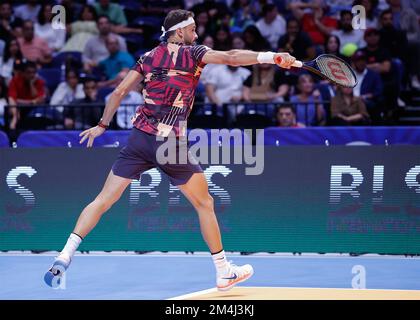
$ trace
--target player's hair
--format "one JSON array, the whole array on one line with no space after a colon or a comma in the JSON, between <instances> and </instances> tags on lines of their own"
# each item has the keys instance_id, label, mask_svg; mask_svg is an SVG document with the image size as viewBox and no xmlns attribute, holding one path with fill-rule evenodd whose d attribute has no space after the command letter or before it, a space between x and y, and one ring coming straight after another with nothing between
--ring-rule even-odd
<instances>
[{"instance_id":1,"label":"player's hair","mask_svg":"<svg viewBox=\"0 0 420 320\"><path fill-rule=\"evenodd\" d=\"M183 21L188 19L190 17L194 18L194 13L190 11L180 9L176 9L169 12L166 17L164 21L163 25L165 29L166 30L170 29L173 26ZM175 29L174 31L166 32L164 38L161 40L166 40L171 36L175 34Z\"/></svg>"}]
</instances>

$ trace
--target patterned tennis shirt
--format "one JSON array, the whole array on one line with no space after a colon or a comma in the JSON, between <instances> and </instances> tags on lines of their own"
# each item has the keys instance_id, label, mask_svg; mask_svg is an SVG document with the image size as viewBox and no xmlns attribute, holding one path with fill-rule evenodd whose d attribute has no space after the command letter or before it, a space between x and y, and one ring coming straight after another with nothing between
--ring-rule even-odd
<instances>
[{"instance_id":1,"label":"patterned tennis shirt","mask_svg":"<svg viewBox=\"0 0 420 320\"><path fill-rule=\"evenodd\" d=\"M186 135L186 122L193 106L195 95L195 90L198 83L202 70L205 65L202 61L203 56L210 49L202 45L187 46L187 45L162 42L157 47L143 55L132 69L144 75L144 87L143 92L144 104L139 106L133 119L133 126L148 133L166 137L173 130L177 137Z\"/></svg>"}]
</instances>

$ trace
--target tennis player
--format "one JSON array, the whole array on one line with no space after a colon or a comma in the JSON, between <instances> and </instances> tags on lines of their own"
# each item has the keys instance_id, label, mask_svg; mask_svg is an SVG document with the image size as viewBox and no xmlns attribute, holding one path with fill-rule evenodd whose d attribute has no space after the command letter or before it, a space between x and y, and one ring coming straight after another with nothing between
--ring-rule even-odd
<instances>
[{"instance_id":1,"label":"tennis player","mask_svg":"<svg viewBox=\"0 0 420 320\"><path fill-rule=\"evenodd\" d=\"M213 199L209 193L206 179L200 166L188 160L187 164L162 164L157 161L156 151L172 134L179 138L186 135L185 123L193 105L195 92L201 72L206 64L224 64L234 66L251 65L261 63L277 64L284 68L290 68L296 59L287 53L257 52L244 50L216 51L202 45L194 45L197 36L193 13L185 10L173 10L166 16L162 30L161 44L143 55L121 83L113 92L105 108L102 118L96 126L84 131L80 134L82 143L87 139L87 147L91 147L95 138L103 134L107 128L125 95L144 81L144 105L139 106L133 119L133 127L127 145L122 149L109 174L101 192L81 213L75 227L63 249L55 259L52 266L45 275L44 281L52 287L54 277L60 277L70 264L73 256L81 242L95 226L107 210L116 202L133 179L138 179L144 171L157 167L167 174L172 184L178 187L191 203L198 213L202 236L207 244L212 256L216 270L216 285L219 290L227 290L251 277L253 273L252 265L237 266L228 262L223 247L217 219L214 210ZM184 139L175 139L177 153L187 149L187 145L178 142Z\"/></svg>"}]
</instances>

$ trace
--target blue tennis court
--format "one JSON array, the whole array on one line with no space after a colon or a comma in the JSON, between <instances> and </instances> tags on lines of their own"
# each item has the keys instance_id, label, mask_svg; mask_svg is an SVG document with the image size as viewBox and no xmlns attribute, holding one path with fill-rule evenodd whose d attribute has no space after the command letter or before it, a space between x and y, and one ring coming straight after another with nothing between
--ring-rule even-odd
<instances>
[{"instance_id":1,"label":"blue tennis court","mask_svg":"<svg viewBox=\"0 0 420 320\"><path fill-rule=\"evenodd\" d=\"M41 254L3 253L0 257L0 299L134 299L141 300L170 299L215 287L214 268L209 254L203 253L188 254L182 253L153 253L145 254L123 253L104 253L76 254L71 266L66 273L65 284L55 289L46 286L43 280L44 273L52 261L54 253ZM330 255L308 254L304 255L278 254L256 254L250 255L228 254L235 264L251 263L255 271L254 276L245 283L246 287L313 288L351 288L357 283L367 289L410 290L420 290L420 258L416 257L369 255L353 257L346 255ZM363 281L356 281L358 275L364 277Z\"/></svg>"}]
</instances>

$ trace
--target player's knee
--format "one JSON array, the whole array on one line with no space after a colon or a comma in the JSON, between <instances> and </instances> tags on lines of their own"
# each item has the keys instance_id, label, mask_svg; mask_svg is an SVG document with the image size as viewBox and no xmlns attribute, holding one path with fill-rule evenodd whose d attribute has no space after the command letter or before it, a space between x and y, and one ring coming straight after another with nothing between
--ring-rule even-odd
<instances>
[{"instance_id":1,"label":"player's knee","mask_svg":"<svg viewBox=\"0 0 420 320\"><path fill-rule=\"evenodd\" d=\"M105 212L110 209L115 202L119 199L119 197L113 196L106 197L106 196L99 195L95 200L95 201L100 208L101 212Z\"/></svg>"},{"instance_id":2,"label":"player's knee","mask_svg":"<svg viewBox=\"0 0 420 320\"><path fill-rule=\"evenodd\" d=\"M213 197L209 194L207 196L200 198L197 201L197 206L202 209L208 209L212 210L214 205L214 201Z\"/></svg>"},{"instance_id":3,"label":"player's knee","mask_svg":"<svg viewBox=\"0 0 420 320\"><path fill-rule=\"evenodd\" d=\"M102 198L98 197L94 200L94 203L96 207L101 213L104 213L113 205L109 203L109 202Z\"/></svg>"}]
</instances>

